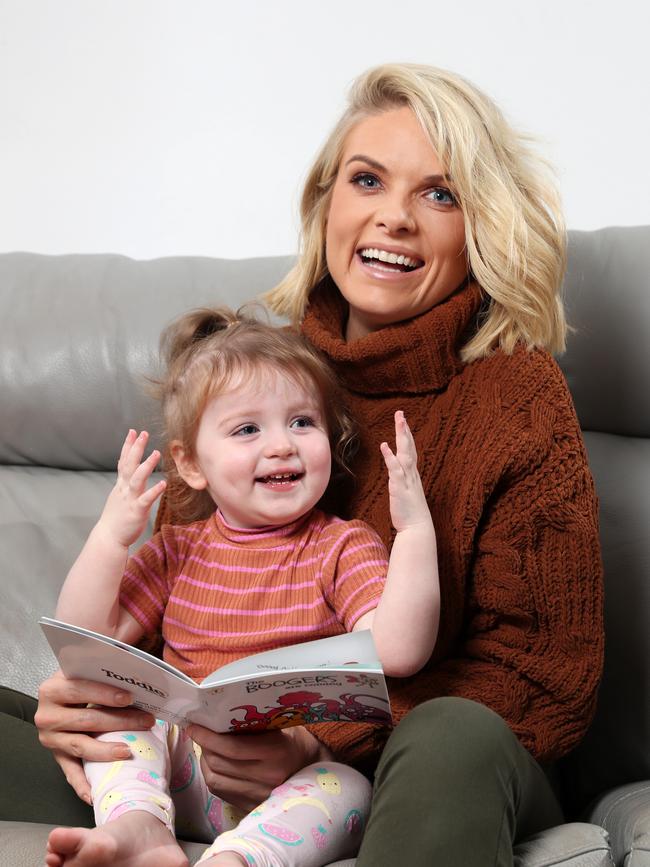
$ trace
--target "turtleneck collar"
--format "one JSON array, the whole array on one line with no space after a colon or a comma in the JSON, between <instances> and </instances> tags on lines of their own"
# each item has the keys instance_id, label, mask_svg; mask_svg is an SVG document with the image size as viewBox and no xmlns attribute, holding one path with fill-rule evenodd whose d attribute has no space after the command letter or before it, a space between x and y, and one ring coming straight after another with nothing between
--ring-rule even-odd
<instances>
[{"instance_id":1,"label":"turtleneck collar","mask_svg":"<svg viewBox=\"0 0 650 867\"><path fill-rule=\"evenodd\" d=\"M304 531L305 526L312 518L315 510L311 510L291 523L279 526L272 525L256 528L239 528L229 525L218 508L213 514L210 520L218 534L229 543L239 546L268 549L290 544L295 537L301 535Z\"/></svg>"},{"instance_id":2,"label":"turtleneck collar","mask_svg":"<svg viewBox=\"0 0 650 867\"><path fill-rule=\"evenodd\" d=\"M343 335L347 305L331 279L327 277L314 289L301 329L307 338L332 361L346 389L360 394L421 393L442 390L463 365L459 357L459 350L475 327L474 323L481 304L481 289L474 283L470 283L418 317L388 326L350 343L346 342Z\"/></svg>"}]
</instances>

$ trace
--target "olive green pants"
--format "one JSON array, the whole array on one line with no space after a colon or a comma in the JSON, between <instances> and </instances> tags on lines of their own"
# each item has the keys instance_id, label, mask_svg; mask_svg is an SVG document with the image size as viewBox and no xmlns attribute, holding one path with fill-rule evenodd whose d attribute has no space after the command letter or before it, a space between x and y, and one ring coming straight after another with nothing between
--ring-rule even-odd
<instances>
[{"instance_id":1,"label":"olive green pants","mask_svg":"<svg viewBox=\"0 0 650 867\"><path fill-rule=\"evenodd\" d=\"M520 744L500 717L475 702L454 698L441 698L425 703L410 713L392 733L377 769L371 813L358 860L358 867L407 867L512 867L514 844L521 839L563 821L561 810L544 772ZM35 700L0 687L0 766L3 770L0 792L0 819L93 827L93 810L76 797L50 753L40 745L33 721Z\"/></svg>"},{"instance_id":2,"label":"olive green pants","mask_svg":"<svg viewBox=\"0 0 650 867\"><path fill-rule=\"evenodd\" d=\"M434 867L513 867L513 844L521 839L563 821L562 811L543 770L523 747L500 717L480 704L459 698L440 698L425 703L407 715L391 735L377 769L370 817L356 867Z\"/></svg>"},{"instance_id":3,"label":"olive green pants","mask_svg":"<svg viewBox=\"0 0 650 867\"><path fill-rule=\"evenodd\" d=\"M69 785L50 751L40 745L37 731L34 725L35 699L0 686L0 766L2 770L2 783L0 787L0 819L17 821L40 822L49 824L94 827L94 817L92 809L81 800Z\"/></svg>"}]
</instances>

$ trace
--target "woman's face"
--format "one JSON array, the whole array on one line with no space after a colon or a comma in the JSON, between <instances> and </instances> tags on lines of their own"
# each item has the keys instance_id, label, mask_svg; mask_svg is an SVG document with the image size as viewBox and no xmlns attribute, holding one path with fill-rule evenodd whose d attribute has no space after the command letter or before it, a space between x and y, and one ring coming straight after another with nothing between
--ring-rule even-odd
<instances>
[{"instance_id":1,"label":"woman's face","mask_svg":"<svg viewBox=\"0 0 650 867\"><path fill-rule=\"evenodd\" d=\"M390 324L417 316L447 298L464 280L468 272L463 215L455 200L451 181L445 174L437 155L413 112L405 106L362 119L351 131L344 145L340 167L333 188L326 233L326 255L329 272L350 307L345 339L354 340Z\"/></svg>"}]
</instances>

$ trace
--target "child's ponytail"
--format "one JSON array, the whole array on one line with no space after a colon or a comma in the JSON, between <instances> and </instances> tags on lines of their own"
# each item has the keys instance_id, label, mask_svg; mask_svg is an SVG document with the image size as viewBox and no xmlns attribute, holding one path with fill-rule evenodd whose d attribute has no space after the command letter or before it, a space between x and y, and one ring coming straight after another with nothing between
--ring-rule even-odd
<instances>
[{"instance_id":1,"label":"child's ponytail","mask_svg":"<svg viewBox=\"0 0 650 867\"><path fill-rule=\"evenodd\" d=\"M175 321L163 331L160 343L162 358L168 370L177 364L179 359L187 359L200 342L224 330L240 321L239 314L228 308L222 308L199 308L191 311Z\"/></svg>"}]
</instances>

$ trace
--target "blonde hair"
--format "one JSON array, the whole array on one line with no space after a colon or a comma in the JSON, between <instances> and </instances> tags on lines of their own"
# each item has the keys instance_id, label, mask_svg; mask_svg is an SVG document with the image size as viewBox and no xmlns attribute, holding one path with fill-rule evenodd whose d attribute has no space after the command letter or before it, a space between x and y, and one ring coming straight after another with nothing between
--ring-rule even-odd
<instances>
[{"instance_id":1,"label":"blonde hair","mask_svg":"<svg viewBox=\"0 0 650 867\"><path fill-rule=\"evenodd\" d=\"M168 326L161 336L161 355L165 365L164 375L152 383L152 390L161 402L164 427L163 442L163 459L168 481L168 495L174 503L175 519L183 523L204 518L214 511L214 504L206 491L197 491L186 484L179 474L171 453L172 444L179 442L189 458L196 458L196 441L203 412L210 401L236 383L276 371L319 396L332 452L333 470L330 486L348 467L355 436L354 424L346 409L335 375L313 347L298 333L287 328L277 328L242 310L235 312L226 308L201 308L185 314Z\"/></svg>"},{"instance_id":2,"label":"blonde hair","mask_svg":"<svg viewBox=\"0 0 650 867\"><path fill-rule=\"evenodd\" d=\"M331 195L348 133L362 118L406 105L415 113L449 175L464 218L468 268L489 300L477 331L462 349L461 357L468 362L485 356L498 346L510 354L520 340L529 348L542 347L556 353L565 349L566 325L560 291L566 260L566 234L559 198L545 161L531 151L531 139L514 131L493 101L465 79L445 70L417 64L392 64L370 69L354 82L349 95L349 105L318 154L306 180L301 201L301 249L297 263L284 280L265 297L269 305L277 313L299 323L304 314L310 292L327 274L325 235Z\"/></svg>"}]
</instances>

